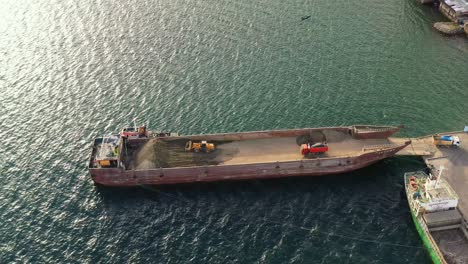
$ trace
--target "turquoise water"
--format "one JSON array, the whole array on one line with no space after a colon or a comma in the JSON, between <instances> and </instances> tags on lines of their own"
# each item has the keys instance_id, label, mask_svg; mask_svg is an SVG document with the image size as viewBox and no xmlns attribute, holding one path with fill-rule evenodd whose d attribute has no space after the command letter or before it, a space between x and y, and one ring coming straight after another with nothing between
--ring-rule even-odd
<instances>
[{"instance_id":1,"label":"turquoise water","mask_svg":"<svg viewBox=\"0 0 468 264\"><path fill-rule=\"evenodd\" d=\"M443 19L436 10L409 0L369 1L216 1L45 1L2 1L0 9L0 100L2 128L0 132L0 263L39 263L95 263L150 262L161 263L420 263L429 261L413 225L403 193L402 172L424 168L420 159L394 158L353 173L323 178L304 178L119 190L98 188L93 185L85 168L91 140L98 135L117 130L127 124L147 122L153 128L186 134L360 124L406 124L402 136L415 136L440 131L459 130L467 123L468 41L463 37L444 37L431 28L432 23ZM310 19L301 21L303 15L311 15Z\"/></svg>"}]
</instances>

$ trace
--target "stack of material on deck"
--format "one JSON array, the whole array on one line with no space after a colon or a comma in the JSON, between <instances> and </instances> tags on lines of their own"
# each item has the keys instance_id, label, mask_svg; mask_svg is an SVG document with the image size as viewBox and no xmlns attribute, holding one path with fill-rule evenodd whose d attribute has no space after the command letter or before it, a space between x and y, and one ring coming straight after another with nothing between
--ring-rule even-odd
<instances>
[{"instance_id":1,"label":"stack of material on deck","mask_svg":"<svg viewBox=\"0 0 468 264\"><path fill-rule=\"evenodd\" d=\"M144 145L137 154L135 160L136 169L172 168L177 167L185 167L200 166L217 165L222 161L220 157L222 153L219 149L209 153L196 153L185 150L185 144L187 140L182 139L180 140L167 141L159 140L151 140ZM217 146L223 144L220 142L215 142Z\"/></svg>"},{"instance_id":2,"label":"stack of material on deck","mask_svg":"<svg viewBox=\"0 0 468 264\"><path fill-rule=\"evenodd\" d=\"M468 263L468 240L460 229L453 229L436 232L430 232L443 255L446 262L442 263L457 264Z\"/></svg>"},{"instance_id":3,"label":"stack of material on deck","mask_svg":"<svg viewBox=\"0 0 468 264\"><path fill-rule=\"evenodd\" d=\"M138 169L163 168L173 167L188 166L193 166L193 156L191 152L185 152L183 144L172 144L160 141L149 141L144 147L137 155L136 163Z\"/></svg>"},{"instance_id":4,"label":"stack of material on deck","mask_svg":"<svg viewBox=\"0 0 468 264\"><path fill-rule=\"evenodd\" d=\"M458 210L449 210L447 211L442 211L424 214L423 217L430 231L444 230L448 229L459 228L461 223L462 218Z\"/></svg>"}]
</instances>

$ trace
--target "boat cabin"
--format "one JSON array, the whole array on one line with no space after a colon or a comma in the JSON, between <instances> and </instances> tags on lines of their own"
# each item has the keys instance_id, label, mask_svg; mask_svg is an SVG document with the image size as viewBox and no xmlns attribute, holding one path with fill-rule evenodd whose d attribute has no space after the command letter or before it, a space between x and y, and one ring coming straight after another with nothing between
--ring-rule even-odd
<instances>
[{"instance_id":1,"label":"boat cabin","mask_svg":"<svg viewBox=\"0 0 468 264\"><path fill-rule=\"evenodd\" d=\"M127 127L123 128L120 134L123 137L125 137L129 140L141 138L145 138L149 136L149 132L147 131L146 126L142 125L144 126L134 127Z\"/></svg>"},{"instance_id":2,"label":"boat cabin","mask_svg":"<svg viewBox=\"0 0 468 264\"><path fill-rule=\"evenodd\" d=\"M120 163L120 154L119 152L121 140L119 135L113 135L105 137L96 138L94 144L94 158L92 161L92 167L99 168L107 168L118 167Z\"/></svg>"},{"instance_id":3,"label":"boat cabin","mask_svg":"<svg viewBox=\"0 0 468 264\"><path fill-rule=\"evenodd\" d=\"M458 196L448 183L440 177L436 179L434 176L421 173L420 174L409 177L408 186L413 192L412 196L420 212L426 213L450 210L455 209L458 204Z\"/></svg>"}]
</instances>

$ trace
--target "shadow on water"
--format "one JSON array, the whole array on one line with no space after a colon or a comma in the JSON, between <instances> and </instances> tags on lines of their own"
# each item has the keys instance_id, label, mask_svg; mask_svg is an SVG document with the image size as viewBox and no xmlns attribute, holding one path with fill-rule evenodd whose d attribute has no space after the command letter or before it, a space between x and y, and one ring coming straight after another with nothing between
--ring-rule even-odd
<instances>
[{"instance_id":1,"label":"shadow on water","mask_svg":"<svg viewBox=\"0 0 468 264\"><path fill-rule=\"evenodd\" d=\"M403 191L402 176L405 171L414 170L427 170L421 158L409 157L398 157L382 161L365 168L348 173L315 177L313 176L290 177L275 179L233 181L200 183L193 183L173 185L126 187L109 187L96 185L95 189L98 194L109 207L133 203L138 204L144 201L151 201L161 203L175 203L173 202L195 203L200 199L208 199L221 200L243 196L248 196L253 199L275 193L300 195L329 192L338 194L342 192L351 192L356 193L379 189L384 191L392 186L397 186Z\"/></svg>"},{"instance_id":2,"label":"shadow on water","mask_svg":"<svg viewBox=\"0 0 468 264\"><path fill-rule=\"evenodd\" d=\"M283 192L310 193L322 188L326 189L337 190L344 189L358 191L358 189L367 189L370 187L375 187L386 188L386 184L392 183L404 187L395 178L402 179L402 172L414 170L427 170L421 158L409 157L403 156L385 160L362 169L347 173L322 176L309 176L289 177L272 179L233 181L182 184L153 186L143 185L136 187L111 187L95 185L95 189L99 196L109 203L138 199L157 201L163 197L171 197L189 202L194 201L199 198L205 196L222 196L236 195L236 193L250 193L260 195L273 192Z\"/></svg>"},{"instance_id":3,"label":"shadow on water","mask_svg":"<svg viewBox=\"0 0 468 264\"><path fill-rule=\"evenodd\" d=\"M424 164L421 159L409 157L399 157L385 160L374 165L350 173L320 177L296 177L266 180L258 180L161 186L145 186L134 188L119 188L97 187L96 190L102 199L103 212L110 226L117 226L122 233L129 234L137 227L151 226L151 237L158 240L170 234L173 238L172 245L191 245L192 239L213 245L221 241L242 241L241 244L252 245L249 249L227 242L222 246L214 246L215 252L202 254L213 256L221 252L245 250L250 253L238 258L234 252L229 256L241 261L251 262L256 260L259 252L264 252L274 247L280 241L285 244L278 249L284 256L276 256L274 263L282 263L296 253L295 245L300 245L304 259L327 259L324 263L330 263L348 258L350 262L362 260L371 254L377 257L376 263L401 263L401 251L397 255L395 248L412 248L403 255L407 263L426 262L428 258L412 222L403 188L403 172L424 169ZM330 257L328 252L331 247L337 256ZM162 244L156 244L152 250L157 250ZM182 254L189 259L189 251ZM256 242L260 238L262 242Z\"/></svg>"}]
</instances>

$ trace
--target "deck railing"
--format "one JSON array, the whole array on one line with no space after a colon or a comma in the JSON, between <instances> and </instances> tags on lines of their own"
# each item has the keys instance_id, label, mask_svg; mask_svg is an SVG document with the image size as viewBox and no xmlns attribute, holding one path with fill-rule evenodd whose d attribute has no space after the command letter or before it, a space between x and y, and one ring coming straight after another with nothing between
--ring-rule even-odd
<instances>
[{"instance_id":1,"label":"deck railing","mask_svg":"<svg viewBox=\"0 0 468 264\"><path fill-rule=\"evenodd\" d=\"M381 144L377 145L372 145L364 146L362 149L363 152L369 151L373 151L377 150L393 148L398 147L398 145L394 144Z\"/></svg>"}]
</instances>

